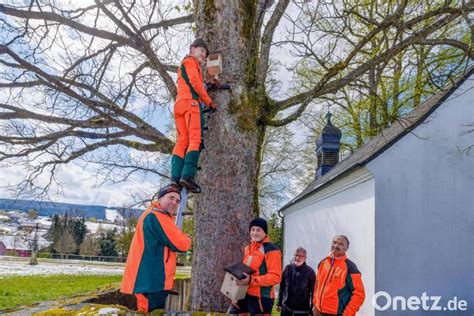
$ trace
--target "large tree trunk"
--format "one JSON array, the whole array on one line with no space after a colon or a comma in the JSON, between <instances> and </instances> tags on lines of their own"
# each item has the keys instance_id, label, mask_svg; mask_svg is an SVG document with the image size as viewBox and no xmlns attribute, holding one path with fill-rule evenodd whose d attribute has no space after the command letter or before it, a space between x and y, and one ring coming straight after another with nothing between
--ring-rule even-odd
<instances>
[{"instance_id":1,"label":"large tree trunk","mask_svg":"<svg viewBox=\"0 0 474 316\"><path fill-rule=\"evenodd\" d=\"M240 133L237 122L223 113L229 101L229 96L220 96L216 99L222 107L221 112L213 117L208 136L206 137L207 147L202 156L201 163L202 170L198 177L199 182L203 188L203 192L197 197L194 214L195 234L193 247L194 257L192 269L191 309L205 311L224 311L229 302L219 291L224 276L223 267L242 259L244 246L249 240L248 223L253 218L255 208L254 201L258 160L258 132Z\"/></svg>"},{"instance_id":2,"label":"large tree trunk","mask_svg":"<svg viewBox=\"0 0 474 316\"><path fill-rule=\"evenodd\" d=\"M230 301L219 292L224 276L223 267L242 259L244 246L249 240L248 224L258 210L257 201L257 178L259 162L259 150L265 129L257 125L258 101L248 95L254 95L251 81L255 74L254 65L256 61L253 31L255 19L255 1L200 1L197 7L197 34L208 41L211 50L221 49L224 60L224 72L221 77L221 81L231 81L233 91L218 91L210 94L213 99L220 108L208 120L209 131L205 135L205 149L201 156L200 165L202 169L198 174L198 180L204 191L197 196L194 215L195 233L193 244L194 257L192 271L191 310L225 312Z\"/></svg>"}]
</instances>

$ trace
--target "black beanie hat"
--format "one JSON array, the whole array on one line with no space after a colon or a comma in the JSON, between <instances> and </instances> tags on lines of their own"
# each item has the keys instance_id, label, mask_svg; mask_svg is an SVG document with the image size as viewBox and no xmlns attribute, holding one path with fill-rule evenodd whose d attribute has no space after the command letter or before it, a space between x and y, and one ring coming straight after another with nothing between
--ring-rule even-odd
<instances>
[{"instance_id":1,"label":"black beanie hat","mask_svg":"<svg viewBox=\"0 0 474 316\"><path fill-rule=\"evenodd\" d=\"M197 47L201 47L205 49L206 51L206 57L208 57L209 53L209 51L207 43L201 38L196 38L191 45L192 46Z\"/></svg>"},{"instance_id":2,"label":"black beanie hat","mask_svg":"<svg viewBox=\"0 0 474 316\"><path fill-rule=\"evenodd\" d=\"M268 235L268 225L266 220L262 218L256 218L252 220L249 225L249 232L251 229L251 227L256 226L262 228L266 235L267 233Z\"/></svg>"},{"instance_id":3,"label":"black beanie hat","mask_svg":"<svg viewBox=\"0 0 474 316\"><path fill-rule=\"evenodd\" d=\"M179 194L181 198L181 193L179 189L176 186L170 185L167 186L162 188L159 191L157 199L159 199L165 195L169 193L170 193L174 192Z\"/></svg>"}]
</instances>

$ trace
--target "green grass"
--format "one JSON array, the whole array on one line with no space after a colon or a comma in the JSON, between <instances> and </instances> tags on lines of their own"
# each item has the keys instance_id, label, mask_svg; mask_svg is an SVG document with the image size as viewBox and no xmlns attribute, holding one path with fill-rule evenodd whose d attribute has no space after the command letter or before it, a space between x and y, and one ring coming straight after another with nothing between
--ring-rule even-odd
<instances>
[{"instance_id":1,"label":"green grass","mask_svg":"<svg viewBox=\"0 0 474 316\"><path fill-rule=\"evenodd\" d=\"M95 290L99 287L110 285L121 281L122 275L105 276L89 275L51 275L49 276L16 276L0 278L0 310L5 309L13 308L20 305L28 305L39 302L59 299L65 297L89 292Z\"/></svg>"},{"instance_id":2,"label":"green grass","mask_svg":"<svg viewBox=\"0 0 474 316\"><path fill-rule=\"evenodd\" d=\"M188 273L181 273L177 272L175 275L175 280L178 279L186 279L190 278L190 274Z\"/></svg>"}]
</instances>

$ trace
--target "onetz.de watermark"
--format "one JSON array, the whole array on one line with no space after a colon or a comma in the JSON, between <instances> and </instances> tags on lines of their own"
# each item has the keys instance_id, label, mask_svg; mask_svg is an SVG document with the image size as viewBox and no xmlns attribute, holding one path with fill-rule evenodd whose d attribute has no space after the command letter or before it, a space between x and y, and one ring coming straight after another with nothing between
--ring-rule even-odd
<instances>
[{"instance_id":1,"label":"onetz.de watermark","mask_svg":"<svg viewBox=\"0 0 474 316\"><path fill-rule=\"evenodd\" d=\"M398 296L393 297L388 293L384 291L378 291L373 298L373 304L376 310L381 311L391 310L410 311L416 311L420 310L429 311L466 311L468 306L467 301L457 298L456 296L448 300L446 304L443 304L444 300L441 296L430 296L425 292L420 296L412 296L408 297Z\"/></svg>"}]
</instances>

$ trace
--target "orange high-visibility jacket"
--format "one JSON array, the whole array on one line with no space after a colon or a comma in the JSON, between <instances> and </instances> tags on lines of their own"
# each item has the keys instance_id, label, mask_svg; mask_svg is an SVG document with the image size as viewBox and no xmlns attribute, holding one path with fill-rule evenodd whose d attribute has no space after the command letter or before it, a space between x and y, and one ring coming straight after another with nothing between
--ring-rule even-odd
<instances>
[{"instance_id":1,"label":"orange high-visibility jacket","mask_svg":"<svg viewBox=\"0 0 474 316\"><path fill-rule=\"evenodd\" d=\"M363 283L361 278L361 274L355 264L345 256L335 258L330 255L321 261L318 266L313 304L321 313L335 314L347 316L353 316L359 310L365 299L365 292Z\"/></svg>"},{"instance_id":2,"label":"orange high-visibility jacket","mask_svg":"<svg viewBox=\"0 0 474 316\"><path fill-rule=\"evenodd\" d=\"M173 288L176 268L176 252L185 252L190 248L191 242L190 238L179 229L176 225L174 219L168 212L164 211L158 202L152 202L151 204L140 217L136 226L136 230L131 243L128 255L121 287L121 292L130 294L135 293L146 293L170 290Z\"/></svg>"},{"instance_id":3,"label":"orange high-visibility jacket","mask_svg":"<svg viewBox=\"0 0 474 316\"><path fill-rule=\"evenodd\" d=\"M246 245L243 263L247 264L250 255L252 259L249 266L257 272L251 275L251 280L247 293L253 296L260 297L275 298L274 287L275 285L280 283L282 271L281 253L278 247L271 243L268 236L258 243L253 241L250 245Z\"/></svg>"},{"instance_id":4,"label":"orange high-visibility jacket","mask_svg":"<svg viewBox=\"0 0 474 316\"><path fill-rule=\"evenodd\" d=\"M204 85L202 72L200 63L195 57L191 56L186 56L183 60L178 70L178 80L177 78L178 93L176 99L176 103L182 100L193 100L191 99L199 100L207 105L211 105L212 101L207 92Z\"/></svg>"}]
</instances>

